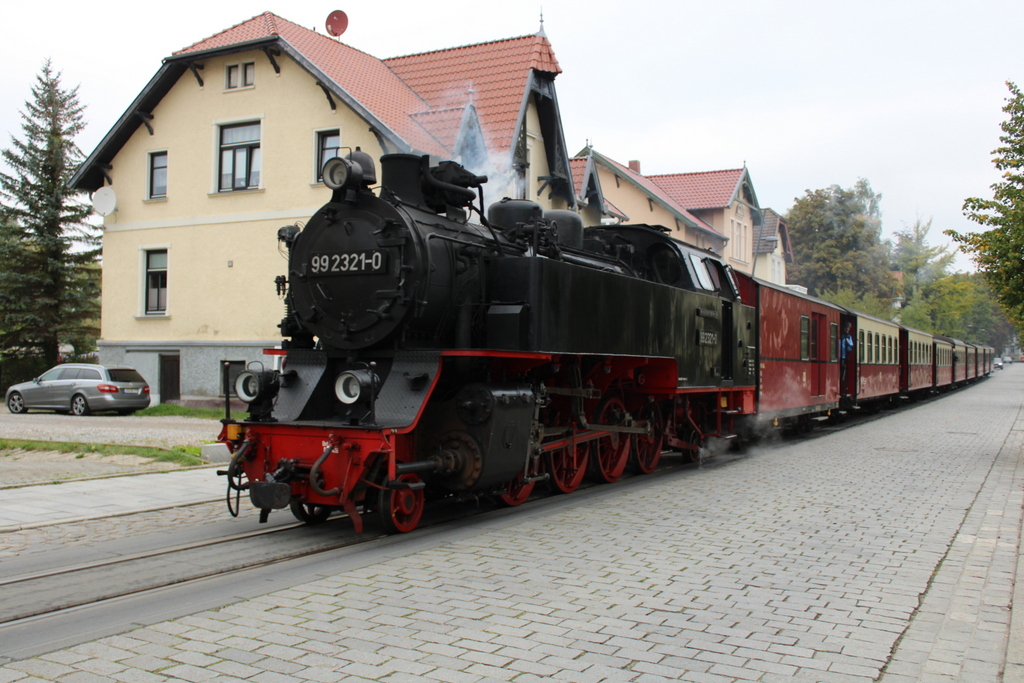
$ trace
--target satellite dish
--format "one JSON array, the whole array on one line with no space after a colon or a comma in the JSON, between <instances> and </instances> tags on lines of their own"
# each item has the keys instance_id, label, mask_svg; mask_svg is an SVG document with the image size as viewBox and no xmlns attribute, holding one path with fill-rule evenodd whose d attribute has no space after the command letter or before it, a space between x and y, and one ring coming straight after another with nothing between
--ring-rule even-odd
<instances>
[{"instance_id":1,"label":"satellite dish","mask_svg":"<svg viewBox=\"0 0 1024 683\"><path fill-rule=\"evenodd\" d=\"M338 37L344 33L348 26L348 18L345 12L339 10L335 10L329 14L326 23L326 29L328 34L334 37Z\"/></svg>"},{"instance_id":2,"label":"satellite dish","mask_svg":"<svg viewBox=\"0 0 1024 683\"><path fill-rule=\"evenodd\" d=\"M113 188L106 186L97 190L93 195L92 202L95 212L102 216L108 216L117 210L117 199Z\"/></svg>"}]
</instances>

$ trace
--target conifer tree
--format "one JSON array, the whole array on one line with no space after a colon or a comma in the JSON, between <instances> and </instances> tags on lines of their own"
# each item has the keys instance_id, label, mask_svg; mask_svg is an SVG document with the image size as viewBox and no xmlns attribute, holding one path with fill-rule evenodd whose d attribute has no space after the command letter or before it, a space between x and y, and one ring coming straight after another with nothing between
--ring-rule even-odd
<instances>
[{"instance_id":1,"label":"conifer tree","mask_svg":"<svg viewBox=\"0 0 1024 683\"><path fill-rule=\"evenodd\" d=\"M43 65L22 112L22 139L11 136L11 147L0 152L7 168L0 172L0 352L4 357L37 356L50 366L58 361L60 344L73 344L76 355L91 351L99 332L98 230L85 222L91 210L67 184L83 157L73 138L84 128L83 107L78 100L77 88L62 88L59 72L55 74L48 59Z\"/></svg>"},{"instance_id":2,"label":"conifer tree","mask_svg":"<svg viewBox=\"0 0 1024 683\"><path fill-rule=\"evenodd\" d=\"M1020 333L1024 334L1024 96L1014 83L1007 82L1011 96L1002 110L1009 116L1000 126L1004 134L999 139L1002 145L993 151L995 168L1002 172L1002 180L992 185L993 199L977 198L966 198L963 208L964 214L972 221L989 229L980 233L960 233L951 230L945 231L970 254L984 276L992 292Z\"/></svg>"}]
</instances>

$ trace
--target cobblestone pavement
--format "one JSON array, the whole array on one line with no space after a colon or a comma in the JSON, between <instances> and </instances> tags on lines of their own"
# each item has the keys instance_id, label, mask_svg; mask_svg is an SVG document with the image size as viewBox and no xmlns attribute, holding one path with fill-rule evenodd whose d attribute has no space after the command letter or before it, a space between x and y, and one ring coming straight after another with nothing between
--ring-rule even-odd
<instances>
[{"instance_id":1,"label":"cobblestone pavement","mask_svg":"<svg viewBox=\"0 0 1024 683\"><path fill-rule=\"evenodd\" d=\"M632 489L548 514L529 515L471 537L432 545L293 588L0 667L0 681L298 681L374 680L381 681L722 681L999 681L1010 624L1012 587L1020 536L1024 375L1014 368L968 390L834 434L752 454L728 466L670 476L649 487Z\"/></svg>"},{"instance_id":2,"label":"cobblestone pavement","mask_svg":"<svg viewBox=\"0 0 1024 683\"><path fill-rule=\"evenodd\" d=\"M55 523L6 532L0 526L0 563L6 557L21 556L63 548L76 547L93 547L113 540L153 534L183 526L195 526L212 519L228 520L224 500L213 502L192 504L165 509L115 516L107 516L70 523Z\"/></svg>"},{"instance_id":3,"label":"cobblestone pavement","mask_svg":"<svg viewBox=\"0 0 1024 683\"><path fill-rule=\"evenodd\" d=\"M156 417L118 416L102 414L84 417L46 413L11 414L0 410L0 438L157 446L168 448L180 445L195 446L215 440L222 426L216 420L170 416Z\"/></svg>"},{"instance_id":4,"label":"cobblestone pavement","mask_svg":"<svg viewBox=\"0 0 1024 683\"><path fill-rule=\"evenodd\" d=\"M0 490L0 549L6 547L7 534L17 534L11 538L36 539L32 531L46 526L61 525L64 529L41 531L38 535L82 534L74 525L87 521L95 522L90 528L98 529L106 517L111 524L131 526L123 517L150 511L160 511L223 499L226 484L213 467L199 467L170 472L138 474L134 476L70 481L56 486L28 486ZM151 530L158 531L160 527L159 516L149 515ZM174 510L164 513L172 520L183 513Z\"/></svg>"},{"instance_id":5,"label":"cobblestone pavement","mask_svg":"<svg viewBox=\"0 0 1024 683\"><path fill-rule=\"evenodd\" d=\"M0 451L0 489L59 482L92 477L103 477L178 469L180 465L173 462L156 461L146 457L120 454L102 455L95 453L76 453L53 451L28 451L18 450Z\"/></svg>"}]
</instances>

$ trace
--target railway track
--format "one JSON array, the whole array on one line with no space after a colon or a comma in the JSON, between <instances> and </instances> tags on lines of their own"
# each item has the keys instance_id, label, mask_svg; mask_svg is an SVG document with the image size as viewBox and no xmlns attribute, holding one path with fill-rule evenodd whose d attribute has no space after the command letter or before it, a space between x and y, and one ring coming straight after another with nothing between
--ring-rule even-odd
<instances>
[{"instance_id":1,"label":"railway track","mask_svg":"<svg viewBox=\"0 0 1024 683\"><path fill-rule=\"evenodd\" d=\"M368 534L358 537L350 533L337 534L336 522L329 525L329 533L296 533L304 524L297 523L116 557L100 561L62 567L46 571L0 579L0 588L5 598L0 604L0 628L86 606L157 590L170 586L259 567L338 549L379 538L382 534ZM271 543L266 542L267 536L280 536Z\"/></svg>"},{"instance_id":2,"label":"railway track","mask_svg":"<svg viewBox=\"0 0 1024 683\"><path fill-rule=\"evenodd\" d=\"M1 578L0 585L4 598L0 603L0 631L64 613L206 579L259 568L368 543L386 537L383 531L355 534L343 514L323 524L313 526L295 523L112 557L108 559ZM421 526L422 530L485 513L495 508L487 502L474 508L463 503L447 504L428 506L428 513ZM819 437L882 417L883 413L855 416L843 424L823 426L799 438ZM720 453L700 464L705 467L724 466L743 458L742 454ZM659 472L698 465L668 456L658 468ZM617 489L588 482L580 489ZM549 497L535 495L527 506ZM578 499L576 494L563 499L568 503ZM658 479L656 473L639 479Z\"/></svg>"}]
</instances>

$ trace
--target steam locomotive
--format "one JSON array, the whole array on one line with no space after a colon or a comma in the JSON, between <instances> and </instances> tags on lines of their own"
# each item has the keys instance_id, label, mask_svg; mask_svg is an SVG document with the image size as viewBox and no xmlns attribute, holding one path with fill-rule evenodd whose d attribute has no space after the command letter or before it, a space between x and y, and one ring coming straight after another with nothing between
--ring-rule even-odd
<instances>
[{"instance_id":1,"label":"steam locomotive","mask_svg":"<svg viewBox=\"0 0 1024 683\"><path fill-rule=\"evenodd\" d=\"M588 472L607 483L619 479L630 463L642 473L654 470L664 446L697 454L707 436L732 434L734 417L753 412L756 360L754 307L744 304L729 266L714 255L672 239L664 228L642 225L584 228L577 213L541 210L535 202L505 199L490 206L484 218L480 178L452 161L430 168L428 157L399 154L382 156L380 196L369 189L377 183L370 155L356 151L325 166L324 179L334 194L302 230L288 225L277 234L289 253L285 315L281 323L283 357L279 369L250 368L238 375L234 390L249 406L248 420L226 422L220 438L233 450L228 486L246 491L264 519L270 510L289 507L300 520L318 522L340 507L360 530L363 515L376 514L389 531L410 531L419 523L427 495L496 495L509 506L523 502L541 480L565 493L575 490Z\"/></svg>"},{"instance_id":2,"label":"steam locomotive","mask_svg":"<svg viewBox=\"0 0 1024 683\"><path fill-rule=\"evenodd\" d=\"M276 279L286 303L277 368L251 366L236 377L235 394L249 405L246 420L225 419L220 439L233 453L228 469L229 507L235 515L244 490L264 522L272 510L287 508L302 522L318 523L340 508L360 532L366 516L376 516L387 531L409 532L420 523L427 498L492 496L509 506L525 502L539 482L568 494L588 476L613 483L628 469L651 473L666 449L699 459L708 438L734 438L761 425L805 424L904 393L902 387L883 395L863 384L883 357L873 326L889 324L735 272L715 254L675 240L661 226L621 225L584 228L578 215L569 211L543 211L534 201L503 199L484 210L481 178L451 160L431 167L428 157L397 153L382 157L379 196L374 160L359 149L325 164L324 181L333 195L304 228L283 226L276 237L288 250L288 274ZM840 359L838 326L848 322L860 336L860 355ZM886 362L898 369L900 341L888 340ZM973 377L984 376L985 351L975 354Z\"/></svg>"}]
</instances>

